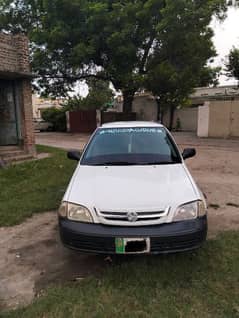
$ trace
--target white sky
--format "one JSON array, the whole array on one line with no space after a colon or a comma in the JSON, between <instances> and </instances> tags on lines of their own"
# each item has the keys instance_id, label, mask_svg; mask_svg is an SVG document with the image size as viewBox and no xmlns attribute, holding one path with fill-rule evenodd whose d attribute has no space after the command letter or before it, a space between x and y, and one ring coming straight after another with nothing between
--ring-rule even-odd
<instances>
[{"instance_id":1,"label":"white sky","mask_svg":"<svg viewBox=\"0 0 239 318\"><path fill-rule=\"evenodd\" d=\"M214 21L212 23L212 27L215 33L214 40L214 44L216 48L218 55L215 59L214 65L219 66L223 68L226 61L231 48L234 46L239 48L239 8L230 8L228 11L226 20L224 22ZM224 74L220 78L220 85L230 85L237 84L236 80L232 79L228 79Z\"/></svg>"}]
</instances>

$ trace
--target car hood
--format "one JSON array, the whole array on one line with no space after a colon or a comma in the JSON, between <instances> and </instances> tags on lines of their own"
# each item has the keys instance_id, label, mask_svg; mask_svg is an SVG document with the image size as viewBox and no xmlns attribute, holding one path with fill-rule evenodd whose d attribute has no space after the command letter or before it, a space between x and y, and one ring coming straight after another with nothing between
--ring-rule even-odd
<instances>
[{"instance_id":1,"label":"car hood","mask_svg":"<svg viewBox=\"0 0 239 318\"><path fill-rule=\"evenodd\" d=\"M174 164L170 165L140 166L110 166L106 167L102 166L78 166L63 200L70 202L101 210L126 209L137 209L163 208L178 205L198 199L197 192L195 186L183 164Z\"/></svg>"}]
</instances>

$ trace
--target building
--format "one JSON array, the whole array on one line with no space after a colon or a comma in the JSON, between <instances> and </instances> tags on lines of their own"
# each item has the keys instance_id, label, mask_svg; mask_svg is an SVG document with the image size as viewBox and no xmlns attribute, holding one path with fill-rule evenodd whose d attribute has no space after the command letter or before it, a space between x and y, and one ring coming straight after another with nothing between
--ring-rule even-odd
<instances>
[{"instance_id":1,"label":"building","mask_svg":"<svg viewBox=\"0 0 239 318\"><path fill-rule=\"evenodd\" d=\"M196 88L193 94L190 95L190 107L180 107L175 110L173 127L185 131L195 132L199 137L218 137L222 138L233 137L239 137L239 86L221 86L219 87L204 87ZM132 111L136 113L136 120L142 120L157 121L157 117L158 107L154 97L148 92L136 93L133 103ZM119 96L115 105L115 111L122 111L122 96ZM163 124L169 127L169 112L165 112L163 118Z\"/></svg>"},{"instance_id":2,"label":"building","mask_svg":"<svg viewBox=\"0 0 239 318\"><path fill-rule=\"evenodd\" d=\"M33 126L32 105L32 96L31 83L32 75L30 71L29 58L28 39L23 35L13 35L0 33L0 156L1 162L5 162L17 160L21 160L35 156L35 143Z\"/></svg>"},{"instance_id":3,"label":"building","mask_svg":"<svg viewBox=\"0 0 239 318\"><path fill-rule=\"evenodd\" d=\"M222 138L235 137L239 137L239 86L220 86L222 87L202 88L198 88L191 97L192 104L198 106L197 119L197 135L200 137L217 137Z\"/></svg>"},{"instance_id":4,"label":"building","mask_svg":"<svg viewBox=\"0 0 239 318\"><path fill-rule=\"evenodd\" d=\"M229 86L209 87L202 87L196 88L193 94L191 94L190 98L193 105L203 105L205 101L226 100L236 99L239 98L239 87L234 85L235 86Z\"/></svg>"},{"instance_id":5,"label":"building","mask_svg":"<svg viewBox=\"0 0 239 318\"><path fill-rule=\"evenodd\" d=\"M47 109L50 108L57 108L59 109L64 104L65 100L64 98L51 99L38 97L35 93L34 95L33 93L32 98L33 114L33 118L36 119L42 119L42 112Z\"/></svg>"}]
</instances>

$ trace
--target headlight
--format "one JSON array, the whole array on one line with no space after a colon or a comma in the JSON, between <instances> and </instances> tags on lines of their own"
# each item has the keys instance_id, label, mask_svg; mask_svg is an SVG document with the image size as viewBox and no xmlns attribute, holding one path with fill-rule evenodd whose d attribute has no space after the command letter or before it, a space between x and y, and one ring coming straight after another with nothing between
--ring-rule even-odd
<instances>
[{"instance_id":1,"label":"headlight","mask_svg":"<svg viewBox=\"0 0 239 318\"><path fill-rule=\"evenodd\" d=\"M68 217L67 216L67 202L62 202L59 208L58 212L59 216L63 217L64 218Z\"/></svg>"},{"instance_id":2,"label":"headlight","mask_svg":"<svg viewBox=\"0 0 239 318\"><path fill-rule=\"evenodd\" d=\"M194 219L200 216L202 216L206 214L206 209L204 204L203 201L195 201L183 205L177 208L177 209L173 218L173 221L181 221L185 220Z\"/></svg>"},{"instance_id":3,"label":"headlight","mask_svg":"<svg viewBox=\"0 0 239 318\"><path fill-rule=\"evenodd\" d=\"M207 212L207 207L206 207L204 202L202 201L198 201L198 217L204 216Z\"/></svg>"},{"instance_id":4,"label":"headlight","mask_svg":"<svg viewBox=\"0 0 239 318\"><path fill-rule=\"evenodd\" d=\"M93 222L93 220L90 212L86 207L69 203L68 204L68 219L76 221L91 223Z\"/></svg>"},{"instance_id":5,"label":"headlight","mask_svg":"<svg viewBox=\"0 0 239 318\"><path fill-rule=\"evenodd\" d=\"M63 202L60 207L59 210L59 215L63 217L66 217L71 220L76 221L88 223L93 223L93 219L90 212L87 208L83 206L65 202Z\"/></svg>"}]
</instances>

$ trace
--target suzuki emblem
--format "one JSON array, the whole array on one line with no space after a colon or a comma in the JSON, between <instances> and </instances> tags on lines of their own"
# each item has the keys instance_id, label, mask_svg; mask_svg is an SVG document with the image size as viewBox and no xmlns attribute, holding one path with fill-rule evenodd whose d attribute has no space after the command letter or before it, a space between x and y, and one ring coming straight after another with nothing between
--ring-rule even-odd
<instances>
[{"instance_id":1,"label":"suzuki emblem","mask_svg":"<svg viewBox=\"0 0 239 318\"><path fill-rule=\"evenodd\" d=\"M128 221L131 222L136 222L138 219L138 214L135 212L128 212L127 215Z\"/></svg>"}]
</instances>

